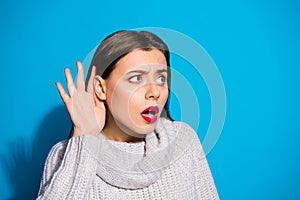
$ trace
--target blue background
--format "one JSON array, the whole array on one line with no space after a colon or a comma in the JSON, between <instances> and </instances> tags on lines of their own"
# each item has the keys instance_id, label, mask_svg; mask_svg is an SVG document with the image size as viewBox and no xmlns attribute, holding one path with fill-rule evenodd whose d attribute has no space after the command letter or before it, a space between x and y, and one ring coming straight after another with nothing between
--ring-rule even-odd
<instances>
[{"instance_id":1,"label":"blue background","mask_svg":"<svg viewBox=\"0 0 300 200\"><path fill-rule=\"evenodd\" d=\"M0 153L0 199L33 199L38 189L44 162L51 146L58 141L67 138L70 125L67 113L56 90L55 81L64 81L63 67L71 67L75 73L75 61L84 59L89 52L107 35L117 30L152 26L174 29L192 37L204 47L216 63L222 76L225 85L227 98L227 114L224 128L215 148L207 155L221 199L300 199L300 138L299 123L300 101L299 88L300 62L299 58L300 46L300 7L298 1L260 1L256 0L247 2L237 1L134 1L130 2L124 1L111 2L91 1L6 1L0 1L1 30L0 37L1 78L0 83L1 90ZM203 108L203 113L208 112L209 108ZM203 126L207 126L208 120L204 121Z\"/></svg>"}]
</instances>

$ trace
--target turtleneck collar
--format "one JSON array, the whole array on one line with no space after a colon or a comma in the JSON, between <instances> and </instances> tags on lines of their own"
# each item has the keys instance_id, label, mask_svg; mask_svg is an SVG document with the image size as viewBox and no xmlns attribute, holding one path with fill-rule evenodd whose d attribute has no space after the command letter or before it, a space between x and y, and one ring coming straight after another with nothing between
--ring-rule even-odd
<instances>
[{"instance_id":1,"label":"turtleneck collar","mask_svg":"<svg viewBox=\"0 0 300 200\"><path fill-rule=\"evenodd\" d=\"M193 137L189 134L179 132L177 131L173 122L164 118L160 118L157 123L156 128L153 132L147 135L144 141L134 143L118 142L105 139L103 134L99 134L100 148L99 152L96 156L98 163L97 175L104 181L111 185L122 188L133 189L144 188L157 181L166 168L174 161L180 157L189 146Z\"/></svg>"}]
</instances>

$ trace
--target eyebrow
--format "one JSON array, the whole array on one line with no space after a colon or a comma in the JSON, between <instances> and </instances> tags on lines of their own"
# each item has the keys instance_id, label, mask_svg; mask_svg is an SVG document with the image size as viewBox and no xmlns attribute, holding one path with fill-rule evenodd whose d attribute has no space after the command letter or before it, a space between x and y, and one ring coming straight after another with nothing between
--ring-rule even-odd
<instances>
[{"instance_id":1,"label":"eyebrow","mask_svg":"<svg viewBox=\"0 0 300 200\"><path fill-rule=\"evenodd\" d=\"M138 73L143 74L150 73L148 71L142 70L133 70L128 72L125 74Z\"/></svg>"},{"instance_id":2,"label":"eyebrow","mask_svg":"<svg viewBox=\"0 0 300 200\"><path fill-rule=\"evenodd\" d=\"M167 69L159 69L161 70L157 70L156 73L165 73L163 72L167 73Z\"/></svg>"},{"instance_id":3,"label":"eyebrow","mask_svg":"<svg viewBox=\"0 0 300 200\"><path fill-rule=\"evenodd\" d=\"M125 74L129 74L136 73L145 74L149 73L149 71L141 70L133 70L128 72ZM157 73L162 73L166 72L167 74L167 69L160 69L155 72Z\"/></svg>"}]
</instances>

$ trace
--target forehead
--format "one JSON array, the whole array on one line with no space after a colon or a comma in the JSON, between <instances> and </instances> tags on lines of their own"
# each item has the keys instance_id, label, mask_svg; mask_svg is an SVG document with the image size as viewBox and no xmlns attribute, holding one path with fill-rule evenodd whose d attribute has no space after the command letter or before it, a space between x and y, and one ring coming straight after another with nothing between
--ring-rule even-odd
<instances>
[{"instance_id":1,"label":"forehead","mask_svg":"<svg viewBox=\"0 0 300 200\"><path fill-rule=\"evenodd\" d=\"M128 71L137 67L138 66L145 66L148 64L155 64L163 66L167 66L167 63L164 54L160 51L156 49L155 49L148 51L138 49L129 53L122 58L116 63L114 71L119 74L123 74Z\"/></svg>"}]
</instances>

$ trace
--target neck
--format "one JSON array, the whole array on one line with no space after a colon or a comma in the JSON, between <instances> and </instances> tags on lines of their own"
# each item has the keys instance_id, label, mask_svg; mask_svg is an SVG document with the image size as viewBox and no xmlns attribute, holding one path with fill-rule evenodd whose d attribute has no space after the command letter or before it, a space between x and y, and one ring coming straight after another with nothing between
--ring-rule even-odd
<instances>
[{"instance_id":1,"label":"neck","mask_svg":"<svg viewBox=\"0 0 300 200\"><path fill-rule=\"evenodd\" d=\"M119 128L110 112L108 110L107 116L105 117L107 117L105 126L102 131L103 135L107 138L105 139L112 140L122 142L139 142L144 140L144 138L140 138L132 136L126 133Z\"/></svg>"}]
</instances>

